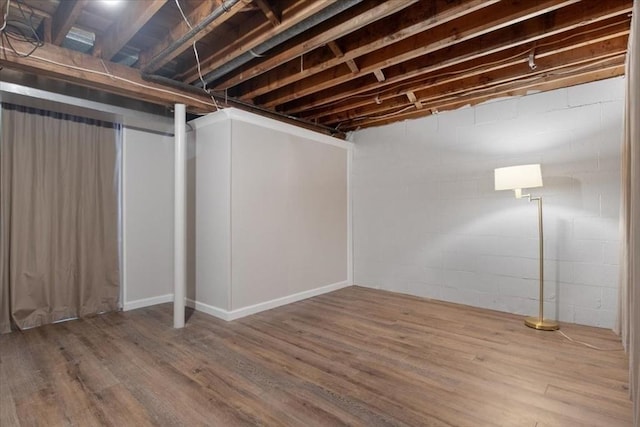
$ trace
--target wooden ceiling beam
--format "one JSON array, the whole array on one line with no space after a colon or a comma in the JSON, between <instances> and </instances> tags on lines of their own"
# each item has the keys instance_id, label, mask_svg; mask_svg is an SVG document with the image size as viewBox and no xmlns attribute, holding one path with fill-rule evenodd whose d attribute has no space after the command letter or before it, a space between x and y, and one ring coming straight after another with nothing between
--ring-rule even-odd
<instances>
[{"instance_id":1,"label":"wooden ceiling beam","mask_svg":"<svg viewBox=\"0 0 640 427\"><path fill-rule=\"evenodd\" d=\"M426 86L420 91L417 87L415 93L417 100L421 101L423 105L436 110L442 110L442 106L465 97L494 92L498 88L522 86L527 87L549 77L571 75L578 73L592 72L599 69L618 65L624 62L624 53L612 54L593 59L584 59L574 62L561 63L561 58L554 58L558 65L543 72L531 72L526 78L522 77L526 70L527 64L521 64L487 74L468 77L445 85L435 90ZM360 120L364 117L376 117L400 111L411 111L412 104L408 102L406 97L402 95L397 95L393 98L389 98L379 104L372 103L367 106L328 118L323 123L343 123Z\"/></svg>"},{"instance_id":2,"label":"wooden ceiling beam","mask_svg":"<svg viewBox=\"0 0 640 427\"><path fill-rule=\"evenodd\" d=\"M335 41L331 40L326 43L327 45L337 58L340 58L344 56L344 53L340 47L339 47Z\"/></svg>"},{"instance_id":3,"label":"wooden ceiling beam","mask_svg":"<svg viewBox=\"0 0 640 427\"><path fill-rule=\"evenodd\" d=\"M423 106L422 102L417 99L416 95L412 91L408 91L406 94L407 97L411 103L413 103L417 110L418 109L419 110L423 108Z\"/></svg>"},{"instance_id":4,"label":"wooden ceiling beam","mask_svg":"<svg viewBox=\"0 0 640 427\"><path fill-rule=\"evenodd\" d=\"M360 71L359 67L358 66L355 62L354 60L350 59L345 62L345 63L352 73L359 73Z\"/></svg>"},{"instance_id":5,"label":"wooden ceiling beam","mask_svg":"<svg viewBox=\"0 0 640 427\"><path fill-rule=\"evenodd\" d=\"M484 56L470 57L464 61L450 61L440 56L443 52L431 57L431 61L420 63L421 74L412 74L402 65L391 69L391 77L384 86L373 83L365 84L357 88L345 86L339 96L333 95L326 99L327 106L316 106L296 107L294 111L299 111L303 117L309 120L320 120L324 117L368 104L367 98L361 96L368 92L383 100L397 95L417 84L432 85L490 71L519 63L525 62L528 54L534 47L536 57L540 58L622 37L627 37L629 33L629 19L625 17L614 22L605 22L602 27L596 23L567 32L558 33L545 39L539 45L528 43L497 51ZM455 50L447 53L454 57L464 58L464 52L476 51L474 46L465 47L461 45ZM478 39L481 44L491 48L490 44ZM309 102L302 99L299 105ZM415 83L416 78L422 83ZM294 110L286 112L291 115Z\"/></svg>"},{"instance_id":6,"label":"wooden ceiling beam","mask_svg":"<svg viewBox=\"0 0 640 427\"><path fill-rule=\"evenodd\" d=\"M600 42L574 49L557 51L552 54L537 57L535 70L531 70L525 57L507 64L490 66L465 73L456 73L415 83L411 88L417 100L423 103L434 103L437 99L459 96L488 87L520 80L524 82L549 74L556 74L566 69L574 70L578 67L589 68L599 63L608 63L617 58L624 58L627 48L628 36L621 36L614 39ZM360 107L350 109L341 113L321 118L321 123L336 123L362 115L369 115L378 113L386 109L393 109L408 105L403 95L407 89L403 89L383 95L376 95L376 101L382 99L382 103L374 102L370 97L368 104Z\"/></svg>"},{"instance_id":7,"label":"wooden ceiling beam","mask_svg":"<svg viewBox=\"0 0 640 427\"><path fill-rule=\"evenodd\" d=\"M508 84L458 97L453 97L446 99L438 100L433 103L425 104L422 110L415 110L399 109L395 112L389 112L364 119L342 124L340 128L347 132L356 129L373 126L378 126L402 120L412 119L456 109L467 106L474 105L500 97L509 96L521 96L533 92L551 90L618 76L624 75L624 66L619 64L613 64L599 69L569 74L562 76L550 76L542 77L535 82L526 85Z\"/></svg>"},{"instance_id":8,"label":"wooden ceiling beam","mask_svg":"<svg viewBox=\"0 0 640 427\"><path fill-rule=\"evenodd\" d=\"M60 2L57 9L52 18L52 27L51 31L52 35L52 43L58 46L62 44L66 36L80 15L84 6L88 0L66 0Z\"/></svg>"},{"instance_id":9,"label":"wooden ceiling beam","mask_svg":"<svg viewBox=\"0 0 640 427\"><path fill-rule=\"evenodd\" d=\"M127 9L122 12L120 17L113 23L105 35L96 37L96 46L94 55L99 56L107 60L111 60L131 39L155 14L168 0L137 0Z\"/></svg>"},{"instance_id":10,"label":"wooden ceiling beam","mask_svg":"<svg viewBox=\"0 0 640 427\"><path fill-rule=\"evenodd\" d=\"M568 85L588 74L595 79L597 68L616 71L624 54L633 0L440 0L366 0L265 52L255 46L323 9L342 0L240 0L236 15L211 31L198 46L204 74L217 63L224 64L238 53L252 49L255 57L232 71L228 69L210 86L227 89L230 103L237 96L256 105L327 125L339 123L342 130L425 114L425 110L443 110L461 101L494 96L502 90L520 91L524 87L562 81ZM0 67L16 69L163 105L171 105L178 99L186 99L191 111L209 111L213 109L211 98L196 88L158 77L152 83L142 80L142 72L132 67L122 67L109 61L126 47L142 51L140 66L150 59L146 55L182 21L172 0L141 0L132 3L120 22L115 22L120 12L106 13L86 0L58 0L37 5L52 15L49 19L34 18L42 38L54 42L54 34L62 44L70 29L86 29L96 35L93 62L84 55L47 44L28 58L13 57L8 46L0 47ZM161 66L158 74L164 76L195 76L194 57L187 43L181 41L173 59ZM181 0L189 16L206 2ZM221 4L223 0L208 0L209 11ZM529 68L529 54L534 54L535 67ZM85 50L91 41L79 40L83 45L77 49ZM73 17L59 15L66 9Z\"/></svg>"},{"instance_id":11,"label":"wooden ceiling beam","mask_svg":"<svg viewBox=\"0 0 640 427\"><path fill-rule=\"evenodd\" d=\"M110 62L106 62L98 58L88 55L49 44L39 47L31 56L18 56L7 46L0 46L0 66L38 75L45 76L86 87L166 106L170 106L176 103L185 103L192 112L203 113L215 111L215 107L209 96L182 93L168 87L143 80L139 71L130 67ZM15 40L11 44L21 53L30 52L33 46L29 43Z\"/></svg>"},{"instance_id":12,"label":"wooden ceiling beam","mask_svg":"<svg viewBox=\"0 0 640 427\"><path fill-rule=\"evenodd\" d=\"M162 40L152 47L141 53L139 62L140 68L150 73L156 71L190 47L192 43L201 39L242 10L245 3L242 0L230 8L217 18L191 37L183 39L177 48L170 50L168 48L191 30L190 26L180 17L180 21L174 26ZM223 0L201 1L197 7L190 12L186 14L187 19L192 27L196 26L214 11L214 10L222 5ZM167 53L162 58L151 63L152 60L160 55ZM180 16L179 10L175 13Z\"/></svg>"},{"instance_id":13,"label":"wooden ceiling beam","mask_svg":"<svg viewBox=\"0 0 640 427\"><path fill-rule=\"evenodd\" d=\"M417 58L386 69L386 86L411 79L457 64L476 59L515 47L525 49L532 48L526 44L546 42L555 43L563 37L571 37L570 42L577 43L575 38L580 37L581 31L589 32L588 36L581 38L598 37L607 32L627 31L629 27L627 14L631 3L627 1L614 4L597 2L590 7L591 15L578 14L574 6L512 26L466 41L448 49L439 50L423 58ZM350 82L338 83L329 90L304 97L284 105L281 110L290 114L306 110L369 91L382 89L380 84L360 78L358 82ZM598 29L600 22L611 28ZM587 16L590 23L585 25Z\"/></svg>"},{"instance_id":14,"label":"wooden ceiling beam","mask_svg":"<svg viewBox=\"0 0 640 427\"><path fill-rule=\"evenodd\" d=\"M415 99L423 105L436 105L443 100L448 100L485 90L490 90L495 87L519 82L525 84L549 75L560 75L585 69L592 70L600 64L607 66L623 61L626 53L627 37L621 37L611 43L601 43L596 47L585 47L577 51L562 52L554 56L541 59L535 72L528 69L528 64L524 61L508 67L461 77L456 79L449 79L438 84L425 84L421 87L417 85L413 90ZM373 116L383 114L406 107L411 104L416 104L415 100L408 103L402 93L381 98L382 102L374 102L370 100L369 104L349 111L324 118L321 123L328 124L339 123L365 116Z\"/></svg>"},{"instance_id":15,"label":"wooden ceiling beam","mask_svg":"<svg viewBox=\"0 0 640 427\"><path fill-rule=\"evenodd\" d=\"M276 11L272 4L269 3L268 0L252 0L259 8L272 25L274 27L278 27L281 23L280 12Z\"/></svg>"},{"instance_id":16,"label":"wooden ceiling beam","mask_svg":"<svg viewBox=\"0 0 640 427\"><path fill-rule=\"evenodd\" d=\"M201 62L201 73L205 75L218 68L224 64L275 36L320 11L335 2L336 0L319 1L297 0L292 6L282 11L281 23L277 28L273 28L269 22L265 22L261 25L246 28L232 45L225 46L205 60ZM193 66L182 72L175 78L188 82L195 82L199 77L197 66Z\"/></svg>"},{"instance_id":17,"label":"wooden ceiling beam","mask_svg":"<svg viewBox=\"0 0 640 427\"><path fill-rule=\"evenodd\" d=\"M297 41L287 48L279 52L257 61L252 65L236 75L219 82L215 87L218 90L229 88L269 71L308 52L321 47L326 44L334 53L337 59L344 57L344 53L335 41L335 40L414 4L419 0L387 1L376 0L375 4L372 0L361 4L346 12L341 14L329 22L319 25L317 29L310 32L311 37L303 41ZM345 62L352 72L359 72L353 58L345 58Z\"/></svg>"},{"instance_id":18,"label":"wooden ceiling beam","mask_svg":"<svg viewBox=\"0 0 640 427\"><path fill-rule=\"evenodd\" d=\"M480 74L441 84L437 93L434 87L426 86L416 89L415 93L418 100L426 103L453 96L459 96L474 91L494 87L498 85L519 82L526 83L531 80L535 80L548 75L556 75L583 69L595 70L600 63L606 66L623 61L626 54L626 48L619 42L616 49L603 48L601 52L594 52L593 58L571 52L567 52L551 57L547 57L539 61L541 66L527 74L528 64L522 63L488 73ZM620 38L620 42L628 40Z\"/></svg>"},{"instance_id":19,"label":"wooden ceiling beam","mask_svg":"<svg viewBox=\"0 0 640 427\"><path fill-rule=\"evenodd\" d=\"M51 44L52 42L52 20L50 17L46 17L42 19L42 41L46 44Z\"/></svg>"},{"instance_id":20,"label":"wooden ceiling beam","mask_svg":"<svg viewBox=\"0 0 640 427\"><path fill-rule=\"evenodd\" d=\"M540 0L523 3L516 1L495 4L459 19L449 25L440 25L428 31L422 32L411 37L379 49L361 57L358 62L362 73L372 72L377 69L384 68L434 52L482 35L522 22L526 20L575 3L580 0ZM256 99L256 103L272 108L302 96L330 88L336 85L355 78L352 74L341 75L330 69L269 93Z\"/></svg>"},{"instance_id":21,"label":"wooden ceiling beam","mask_svg":"<svg viewBox=\"0 0 640 427\"><path fill-rule=\"evenodd\" d=\"M341 58L327 58L317 50L310 52L304 61L306 65L304 70L300 70L295 61L290 61L272 69L268 74L254 78L234 88L240 98L248 100L304 79L341 64L346 61L355 59L366 54L417 34L474 12L497 2L496 0L479 0L461 1L438 0L431 2L423 1L406 8L391 16L377 21L358 31L351 33L340 40L344 54Z\"/></svg>"},{"instance_id":22,"label":"wooden ceiling beam","mask_svg":"<svg viewBox=\"0 0 640 427\"><path fill-rule=\"evenodd\" d=\"M30 5L29 14L33 13L34 16L41 18L52 18L53 14L34 6L35 5ZM9 5L10 9L13 9L14 13L17 13L21 15L21 7L24 11L24 7L19 3L15 1L11 1ZM2 5L6 5L6 0L2 1ZM5 6L1 6L0 9L4 9Z\"/></svg>"},{"instance_id":23,"label":"wooden ceiling beam","mask_svg":"<svg viewBox=\"0 0 640 427\"><path fill-rule=\"evenodd\" d=\"M344 53L340 48L335 41L328 41L327 45L337 58L342 58L344 55ZM351 71L353 73L357 73L359 72L359 68L353 59L348 59L345 63Z\"/></svg>"},{"instance_id":24,"label":"wooden ceiling beam","mask_svg":"<svg viewBox=\"0 0 640 427\"><path fill-rule=\"evenodd\" d=\"M398 121L418 118L430 115L434 112L440 112L457 109L469 105L474 105L503 96L522 96L534 91L547 91L619 76L624 75L625 67L623 58L616 63L594 70L576 72L560 76L550 76L542 77L536 82L531 82L527 84L520 82L513 83L482 92L440 102L432 105L428 104L421 110L416 110L395 114L386 114L380 117L348 123L341 126L341 130L348 131L375 126L380 126Z\"/></svg>"}]
</instances>

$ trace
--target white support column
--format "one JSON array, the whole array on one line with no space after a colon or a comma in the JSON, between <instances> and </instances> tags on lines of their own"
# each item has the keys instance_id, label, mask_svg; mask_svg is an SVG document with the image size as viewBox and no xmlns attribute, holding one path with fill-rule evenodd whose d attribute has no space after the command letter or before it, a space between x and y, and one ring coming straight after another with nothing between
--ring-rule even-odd
<instances>
[{"instance_id":1,"label":"white support column","mask_svg":"<svg viewBox=\"0 0 640 427\"><path fill-rule=\"evenodd\" d=\"M174 167L174 328L183 328L185 323L186 266L186 129L185 104L175 104L174 127L175 136Z\"/></svg>"}]
</instances>

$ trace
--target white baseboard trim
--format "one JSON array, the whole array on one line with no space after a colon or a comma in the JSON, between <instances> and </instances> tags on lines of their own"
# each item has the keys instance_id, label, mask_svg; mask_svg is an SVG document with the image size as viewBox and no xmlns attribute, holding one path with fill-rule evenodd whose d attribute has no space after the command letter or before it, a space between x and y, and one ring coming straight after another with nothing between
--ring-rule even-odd
<instances>
[{"instance_id":1,"label":"white baseboard trim","mask_svg":"<svg viewBox=\"0 0 640 427\"><path fill-rule=\"evenodd\" d=\"M140 308L151 306L164 303L173 302L173 294L167 294L163 295L126 302L124 302L123 307L123 311L127 311Z\"/></svg>"},{"instance_id":2,"label":"white baseboard trim","mask_svg":"<svg viewBox=\"0 0 640 427\"><path fill-rule=\"evenodd\" d=\"M344 281L317 288L278 298L253 305L233 310L229 312L229 320L233 320L263 311L309 298L315 296L334 291L351 285L349 281Z\"/></svg>"},{"instance_id":3,"label":"white baseboard trim","mask_svg":"<svg viewBox=\"0 0 640 427\"><path fill-rule=\"evenodd\" d=\"M228 321L229 320L229 311L210 305L190 299L186 299L186 304L187 306L196 310L213 316L220 319Z\"/></svg>"},{"instance_id":4,"label":"white baseboard trim","mask_svg":"<svg viewBox=\"0 0 640 427\"><path fill-rule=\"evenodd\" d=\"M253 305L229 311L213 306L196 301L187 299L187 304L196 310L224 320L229 321L237 319L253 314L302 300L347 287L352 285L349 281L344 281L317 288L278 298Z\"/></svg>"}]
</instances>

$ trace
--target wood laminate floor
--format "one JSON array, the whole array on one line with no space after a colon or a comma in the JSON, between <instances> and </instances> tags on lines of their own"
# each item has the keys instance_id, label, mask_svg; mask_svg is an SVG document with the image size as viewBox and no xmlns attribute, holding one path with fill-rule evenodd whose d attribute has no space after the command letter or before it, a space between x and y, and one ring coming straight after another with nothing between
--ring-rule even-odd
<instances>
[{"instance_id":1,"label":"wood laminate floor","mask_svg":"<svg viewBox=\"0 0 640 427\"><path fill-rule=\"evenodd\" d=\"M133 311L113 313L0 336L0 426L7 427L17 425L210 426L261 425L319 426L349 425L372 426L390 425L433 426L631 426L631 408L627 387L627 359L623 351L597 351L569 342L558 333L536 331L525 327L517 316L358 287L352 287L227 323L200 313L193 313L184 329L172 330L172 306L167 304ZM618 338L609 330L563 324L563 331L575 338L606 348L621 348Z\"/></svg>"}]
</instances>

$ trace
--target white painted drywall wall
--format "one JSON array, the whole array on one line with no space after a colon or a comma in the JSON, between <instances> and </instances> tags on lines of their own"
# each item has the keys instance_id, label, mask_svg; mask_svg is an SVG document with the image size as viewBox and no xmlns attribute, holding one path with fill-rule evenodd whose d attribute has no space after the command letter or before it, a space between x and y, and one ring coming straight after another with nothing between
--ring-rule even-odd
<instances>
[{"instance_id":1,"label":"white painted drywall wall","mask_svg":"<svg viewBox=\"0 0 640 427\"><path fill-rule=\"evenodd\" d=\"M234 109L228 109L191 121L196 137L196 278L195 295L190 295L190 303L197 309L228 320L243 316L349 285L349 234L348 171L349 143Z\"/></svg>"},{"instance_id":2,"label":"white painted drywall wall","mask_svg":"<svg viewBox=\"0 0 640 427\"><path fill-rule=\"evenodd\" d=\"M217 113L205 118L199 119L195 127L196 150L195 173L195 254L196 280L195 293L187 297L192 301L227 311L231 309L230 300L231 274L231 206L231 122L224 113Z\"/></svg>"},{"instance_id":3,"label":"white painted drywall wall","mask_svg":"<svg viewBox=\"0 0 640 427\"><path fill-rule=\"evenodd\" d=\"M171 301L173 297L173 137L151 132L125 127L123 132L123 306L125 310Z\"/></svg>"},{"instance_id":4,"label":"white painted drywall wall","mask_svg":"<svg viewBox=\"0 0 640 427\"><path fill-rule=\"evenodd\" d=\"M231 198L232 226L232 310L347 281L347 149L318 142L279 130L265 128L245 121L232 120L232 194Z\"/></svg>"},{"instance_id":5,"label":"white painted drywall wall","mask_svg":"<svg viewBox=\"0 0 640 427\"><path fill-rule=\"evenodd\" d=\"M497 167L541 162L544 186L531 192L544 196L545 246L545 313L564 321L612 328L615 320L618 279L619 153L622 135L623 79L617 78L584 85L521 97L509 98L424 118L356 132L352 177L354 238L354 284L367 286L531 316L537 314L538 279L537 214L535 204L515 199L512 192L494 192L493 187L493 169Z\"/></svg>"}]
</instances>

